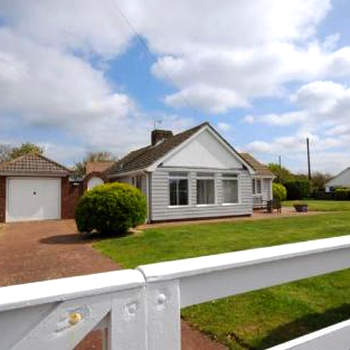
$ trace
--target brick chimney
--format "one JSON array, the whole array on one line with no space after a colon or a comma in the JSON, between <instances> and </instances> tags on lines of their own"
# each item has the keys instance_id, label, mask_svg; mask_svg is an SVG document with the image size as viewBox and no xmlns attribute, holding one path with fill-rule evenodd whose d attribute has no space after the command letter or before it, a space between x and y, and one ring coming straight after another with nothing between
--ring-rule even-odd
<instances>
[{"instance_id":1,"label":"brick chimney","mask_svg":"<svg viewBox=\"0 0 350 350\"><path fill-rule=\"evenodd\" d=\"M172 131L166 130L162 130L156 129L152 131L151 136L151 141L152 145L154 145L160 141L164 139L166 139L172 136L174 136L173 135Z\"/></svg>"}]
</instances>

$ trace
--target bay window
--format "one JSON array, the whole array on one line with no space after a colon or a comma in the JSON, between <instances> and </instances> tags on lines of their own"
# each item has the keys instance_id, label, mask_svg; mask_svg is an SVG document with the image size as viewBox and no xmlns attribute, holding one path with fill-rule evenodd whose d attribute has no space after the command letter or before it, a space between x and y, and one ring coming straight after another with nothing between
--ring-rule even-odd
<instances>
[{"instance_id":1,"label":"bay window","mask_svg":"<svg viewBox=\"0 0 350 350\"><path fill-rule=\"evenodd\" d=\"M235 174L222 174L223 178L222 182L223 186L223 203L226 204L234 204L239 203L239 191L238 176Z\"/></svg>"},{"instance_id":2,"label":"bay window","mask_svg":"<svg viewBox=\"0 0 350 350\"><path fill-rule=\"evenodd\" d=\"M177 206L188 205L188 174L183 172L171 172L173 173L169 173L169 195L170 203L168 203L172 206Z\"/></svg>"}]
</instances>

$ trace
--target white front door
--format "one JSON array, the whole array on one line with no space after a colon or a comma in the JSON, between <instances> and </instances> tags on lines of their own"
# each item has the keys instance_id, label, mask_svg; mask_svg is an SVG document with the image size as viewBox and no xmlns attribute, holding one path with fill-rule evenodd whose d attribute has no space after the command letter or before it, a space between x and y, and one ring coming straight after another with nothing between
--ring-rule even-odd
<instances>
[{"instance_id":1,"label":"white front door","mask_svg":"<svg viewBox=\"0 0 350 350\"><path fill-rule=\"evenodd\" d=\"M7 213L6 222L23 221L57 219L61 218L61 179L53 178L8 178L7 187Z\"/></svg>"}]
</instances>

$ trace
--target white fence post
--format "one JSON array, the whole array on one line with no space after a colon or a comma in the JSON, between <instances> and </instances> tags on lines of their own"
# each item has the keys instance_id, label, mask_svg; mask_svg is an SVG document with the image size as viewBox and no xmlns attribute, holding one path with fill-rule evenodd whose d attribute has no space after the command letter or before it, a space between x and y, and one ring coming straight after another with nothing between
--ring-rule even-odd
<instances>
[{"instance_id":1,"label":"white fence post","mask_svg":"<svg viewBox=\"0 0 350 350\"><path fill-rule=\"evenodd\" d=\"M107 322L107 350L119 350L123 349L132 350L147 350L146 335L146 321L145 298L145 293L144 288L140 290L134 290L131 295L131 292L119 294L112 300L112 307Z\"/></svg>"},{"instance_id":2,"label":"white fence post","mask_svg":"<svg viewBox=\"0 0 350 350\"><path fill-rule=\"evenodd\" d=\"M147 336L148 350L181 350L181 345L180 304L180 295L179 284L177 280L163 282L147 283L146 295L147 315L146 321L147 327ZM147 275L145 275L146 280L147 282Z\"/></svg>"}]
</instances>

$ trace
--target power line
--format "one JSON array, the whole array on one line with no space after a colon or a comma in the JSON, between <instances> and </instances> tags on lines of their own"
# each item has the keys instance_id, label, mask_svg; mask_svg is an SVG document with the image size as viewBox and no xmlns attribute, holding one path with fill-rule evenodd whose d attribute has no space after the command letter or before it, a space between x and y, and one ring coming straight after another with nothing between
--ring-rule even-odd
<instances>
[{"instance_id":1,"label":"power line","mask_svg":"<svg viewBox=\"0 0 350 350\"><path fill-rule=\"evenodd\" d=\"M158 59L149 49L149 48L146 42L142 36L141 36L128 18L117 3L118 0L115 0L114 2L117 10L120 15L124 20L136 37L141 46L146 53L147 55L150 59L152 63L157 61ZM193 107L186 97L182 95L179 95L183 100L186 106L197 114L197 110ZM159 66L162 71L166 77L169 81L175 81L166 70L162 69L161 66Z\"/></svg>"}]
</instances>

